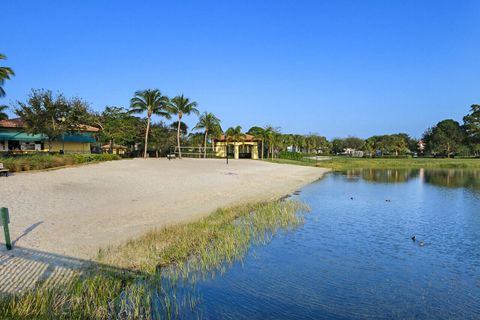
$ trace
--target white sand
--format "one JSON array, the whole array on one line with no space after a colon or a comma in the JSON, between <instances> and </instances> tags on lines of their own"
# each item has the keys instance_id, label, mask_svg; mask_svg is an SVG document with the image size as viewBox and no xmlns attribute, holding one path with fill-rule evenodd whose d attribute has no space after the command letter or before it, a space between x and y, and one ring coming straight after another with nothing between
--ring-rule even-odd
<instances>
[{"instance_id":1,"label":"white sand","mask_svg":"<svg viewBox=\"0 0 480 320\"><path fill-rule=\"evenodd\" d=\"M208 214L217 208L231 206L242 202L273 199L290 193L302 186L320 178L326 170L318 168L277 164L248 160L230 160L228 167L224 160L198 159L167 160L163 159L137 159L108 162L49 171L14 174L8 178L0 177L0 206L9 207L11 219L10 230L15 249L6 253L1 235L0 254L0 292L8 274L12 272L11 260L29 257L28 261L39 262L39 255L45 260L63 258L73 265L78 263L76 259L90 259L96 255L98 248L122 243L131 238L136 237L154 228L193 220ZM49 275L57 268L66 265L62 263L38 267L40 274ZM11 265L3 262L9 260Z\"/></svg>"}]
</instances>

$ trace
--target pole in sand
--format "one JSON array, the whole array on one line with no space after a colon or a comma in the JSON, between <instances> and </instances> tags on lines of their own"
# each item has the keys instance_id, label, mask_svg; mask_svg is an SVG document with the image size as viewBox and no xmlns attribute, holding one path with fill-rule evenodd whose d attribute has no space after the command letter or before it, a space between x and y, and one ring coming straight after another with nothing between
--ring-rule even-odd
<instances>
[{"instance_id":1,"label":"pole in sand","mask_svg":"<svg viewBox=\"0 0 480 320\"><path fill-rule=\"evenodd\" d=\"M9 215L8 208L3 207L0 209L1 213L1 223L3 226L4 230L5 242L7 250L11 250L12 248L9 231L8 225L10 221L9 220Z\"/></svg>"}]
</instances>

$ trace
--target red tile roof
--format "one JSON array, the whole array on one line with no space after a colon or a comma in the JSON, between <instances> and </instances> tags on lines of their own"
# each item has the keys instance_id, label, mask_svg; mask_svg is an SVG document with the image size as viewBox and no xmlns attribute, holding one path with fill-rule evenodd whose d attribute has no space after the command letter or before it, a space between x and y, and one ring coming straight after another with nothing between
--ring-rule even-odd
<instances>
[{"instance_id":1,"label":"red tile roof","mask_svg":"<svg viewBox=\"0 0 480 320\"><path fill-rule=\"evenodd\" d=\"M244 134L243 138L240 139L240 141L249 142L259 141L259 139L256 139L253 135L245 134ZM221 135L216 141L223 142L225 142L226 138L225 135ZM228 140L231 141L231 138Z\"/></svg>"},{"instance_id":2,"label":"red tile roof","mask_svg":"<svg viewBox=\"0 0 480 320\"><path fill-rule=\"evenodd\" d=\"M23 126L23 122L20 118L16 118L14 119L0 120L0 128L22 128Z\"/></svg>"},{"instance_id":3,"label":"red tile roof","mask_svg":"<svg viewBox=\"0 0 480 320\"><path fill-rule=\"evenodd\" d=\"M19 118L13 118L15 119L1 120L0 121L0 128L23 128L24 126L24 122ZM98 132L99 130L98 128L87 125L80 125L79 127L81 131L92 132Z\"/></svg>"}]
</instances>

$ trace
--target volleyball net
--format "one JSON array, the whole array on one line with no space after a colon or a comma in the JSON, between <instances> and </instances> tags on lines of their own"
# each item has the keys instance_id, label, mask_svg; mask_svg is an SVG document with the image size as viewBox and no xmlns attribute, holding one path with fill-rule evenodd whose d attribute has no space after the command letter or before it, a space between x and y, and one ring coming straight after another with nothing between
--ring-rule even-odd
<instances>
[{"instance_id":1,"label":"volleyball net","mask_svg":"<svg viewBox=\"0 0 480 320\"><path fill-rule=\"evenodd\" d=\"M211 147L213 146L201 147L194 147L184 146L180 147L176 146L172 146L170 149L170 157L183 158L200 158L198 159L205 158L226 158L226 148L223 146L219 146ZM229 154L229 158L234 156Z\"/></svg>"}]
</instances>

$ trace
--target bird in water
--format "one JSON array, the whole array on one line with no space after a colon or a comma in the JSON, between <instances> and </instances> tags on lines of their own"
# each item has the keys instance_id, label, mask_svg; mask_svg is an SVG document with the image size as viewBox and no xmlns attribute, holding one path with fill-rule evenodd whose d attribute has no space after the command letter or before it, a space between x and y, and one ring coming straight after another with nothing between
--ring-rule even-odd
<instances>
[{"instance_id":1,"label":"bird in water","mask_svg":"<svg viewBox=\"0 0 480 320\"><path fill-rule=\"evenodd\" d=\"M355 198L351 197L349 198L352 200Z\"/></svg>"},{"instance_id":2,"label":"bird in water","mask_svg":"<svg viewBox=\"0 0 480 320\"><path fill-rule=\"evenodd\" d=\"M391 202L391 200L390 199L386 199L385 202Z\"/></svg>"},{"instance_id":3,"label":"bird in water","mask_svg":"<svg viewBox=\"0 0 480 320\"><path fill-rule=\"evenodd\" d=\"M416 240L416 236L414 235L412 235L411 240L415 242Z\"/></svg>"},{"instance_id":4,"label":"bird in water","mask_svg":"<svg viewBox=\"0 0 480 320\"><path fill-rule=\"evenodd\" d=\"M419 246L423 247L425 244L423 241L420 241L419 244Z\"/></svg>"}]
</instances>

